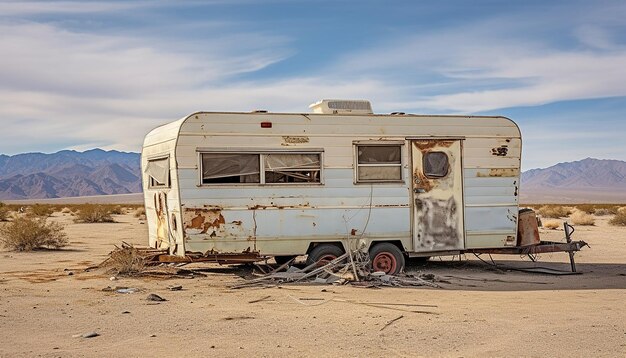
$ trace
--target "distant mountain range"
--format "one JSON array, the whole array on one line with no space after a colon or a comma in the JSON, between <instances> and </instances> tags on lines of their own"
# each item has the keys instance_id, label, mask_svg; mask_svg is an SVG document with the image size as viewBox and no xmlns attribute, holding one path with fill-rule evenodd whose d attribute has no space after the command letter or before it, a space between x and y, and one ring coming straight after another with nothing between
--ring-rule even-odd
<instances>
[{"instance_id":1,"label":"distant mountain range","mask_svg":"<svg viewBox=\"0 0 626 358\"><path fill-rule=\"evenodd\" d=\"M0 200L36 199L132 193L141 192L140 154L130 152L106 151L99 149L94 149L83 152L68 150L50 154L36 153L27 153L10 156L0 154Z\"/></svg>"},{"instance_id":2,"label":"distant mountain range","mask_svg":"<svg viewBox=\"0 0 626 358\"><path fill-rule=\"evenodd\" d=\"M28 153L11 156L0 155L0 200L21 200L137 193L141 192L140 153L109 151L94 149L83 152L66 150L51 154L35 153ZM520 192L520 202L529 204L534 203L581 203L585 202L626 203L626 162L617 160L603 160L588 158L579 161L562 163L543 169L533 169L522 173Z\"/></svg>"},{"instance_id":3,"label":"distant mountain range","mask_svg":"<svg viewBox=\"0 0 626 358\"><path fill-rule=\"evenodd\" d=\"M617 160L603 160L591 158L587 158L579 161L560 163L544 169L533 169L522 173L520 192L520 201L524 203L626 203L626 162Z\"/></svg>"}]
</instances>

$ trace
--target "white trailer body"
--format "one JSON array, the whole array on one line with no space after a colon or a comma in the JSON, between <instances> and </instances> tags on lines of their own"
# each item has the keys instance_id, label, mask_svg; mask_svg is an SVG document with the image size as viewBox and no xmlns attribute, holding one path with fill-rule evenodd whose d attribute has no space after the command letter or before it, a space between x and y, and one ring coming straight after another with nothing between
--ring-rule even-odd
<instances>
[{"instance_id":1,"label":"white trailer body","mask_svg":"<svg viewBox=\"0 0 626 358\"><path fill-rule=\"evenodd\" d=\"M391 242L408 256L434 256L482 248L504 248L518 245L518 195L521 155L521 134L517 125L506 117L372 114L358 102L324 101L316 105L317 113L245 113L199 112L152 130L145 138L142 154L143 180L150 246L169 250L171 255L204 255L244 253L265 256L305 255L320 243L332 243L346 250L352 245L369 247L378 242Z\"/></svg>"}]
</instances>

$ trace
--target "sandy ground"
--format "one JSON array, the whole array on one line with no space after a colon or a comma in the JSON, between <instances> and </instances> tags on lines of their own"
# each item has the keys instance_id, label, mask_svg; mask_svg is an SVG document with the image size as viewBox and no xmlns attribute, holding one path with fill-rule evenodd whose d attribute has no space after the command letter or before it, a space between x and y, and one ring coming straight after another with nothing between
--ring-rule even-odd
<instances>
[{"instance_id":1,"label":"sandy ground","mask_svg":"<svg viewBox=\"0 0 626 358\"><path fill-rule=\"evenodd\" d=\"M52 219L65 223L72 244L67 251L24 253L0 251L0 357L159 356L253 356L257 357L292 356L296 357L315 356L377 357L384 356L437 356L454 357L517 356L626 357L626 229L607 226L608 217L599 217L595 227L578 227L574 237L591 244L576 256L581 276L555 276L496 269L468 256L461 261L435 260L425 265L412 264L408 271L431 272L450 282L441 289L425 288L391 288L375 289L346 286L288 286L280 288L229 289L229 285L244 281L237 275L243 271L240 267L206 265L205 278L146 279L124 278L111 282L108 274L82 271L86 267L102 262L115 244L123 240L138 245L145 245L147 227L131 215L116 216L117 224L73 224L70 217L57 213ZM538 265L520 257L494 257L498 264L522 267L542 266L568 269L567 254L543 254ZM101 291L108 286L138 287L142 292L127 294ZM563 231L542 231L543 240L562 240ZM158 294L169 300L156 305L144 299L150 293ZM92 330L101 335L94 338L72 338ZM168 291L168 285L183 285L183 291Z\"/></svg>"}]
</instances>

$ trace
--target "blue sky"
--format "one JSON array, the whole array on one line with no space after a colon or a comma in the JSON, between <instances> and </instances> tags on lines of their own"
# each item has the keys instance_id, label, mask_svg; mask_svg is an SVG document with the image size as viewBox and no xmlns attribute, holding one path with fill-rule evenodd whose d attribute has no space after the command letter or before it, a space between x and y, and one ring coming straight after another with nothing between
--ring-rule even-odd
<instances>
[{"instance_id":1,"label":"blue sky","mask_svg":"<svg viewBox=\"0 0 626 358\"><path fill-rule=\"evenodd\" d=\"M198 110L234 110L307 111L310 103L323 98L361 98L371 100L376 113L398 112L436 114L482 114L511 116L520 126L524 137L523 170L591 157L626 160L626 119L626 1L284 1L225 0L203 1L0 1L0 153L11 154L30 151L51 152L67 148L81 150L93 148L139 151L144 136L151 128Z\"/></svg>"}]
</instances>

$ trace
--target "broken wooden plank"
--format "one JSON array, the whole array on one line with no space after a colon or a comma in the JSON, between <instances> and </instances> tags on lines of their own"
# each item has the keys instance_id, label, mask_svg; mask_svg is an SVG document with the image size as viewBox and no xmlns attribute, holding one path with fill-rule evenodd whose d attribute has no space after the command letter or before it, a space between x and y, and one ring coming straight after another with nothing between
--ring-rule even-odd
<instances>
[{"instance_id":1,"label":"broken wooden plank","mask_svg":"<svg viewBox=\"0 0 626 358\"><path fill-rule=\"evenodd\" d=\"M262 297L262 298L249 301L247 302L250 303L255 303L263 301L268 299L271 298L271 295L267 295L269 296Z\"/></svg>"},{"instance_id":2,"label":"broken wooden plank","mask_svg":"<svg viewBox=\"0 0 626 358\"><path fill-rule=\"evenodd\" d=\"M379 330L382 331L389 326L395 322L403 318L405 316L401 315L396 318L389 321Z\"/></svg>"}]
</instances>

